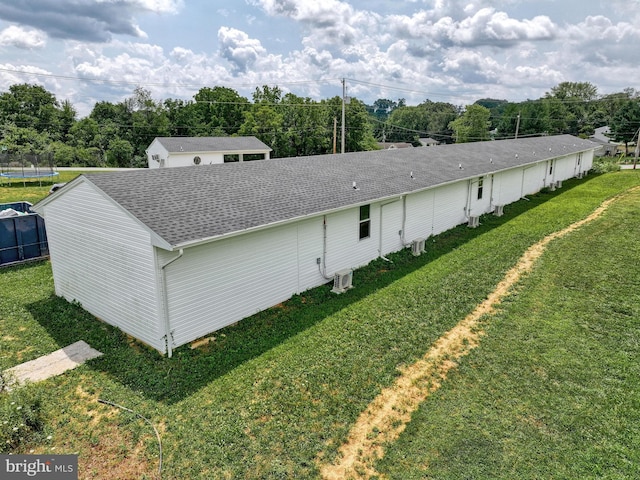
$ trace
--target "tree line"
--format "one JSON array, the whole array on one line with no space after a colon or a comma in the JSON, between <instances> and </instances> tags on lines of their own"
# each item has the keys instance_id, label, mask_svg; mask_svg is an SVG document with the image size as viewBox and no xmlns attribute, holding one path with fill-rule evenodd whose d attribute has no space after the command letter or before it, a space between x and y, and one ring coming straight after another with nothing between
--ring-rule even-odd
<instances>
[{"instance_id":1,"label":"tree line","mask_svg":"<svg viewBox=\"0 0 640 480\"><path fill-rule=\"evenodd\" d=\"M271 147L273 158L326 154L340 149L342 98L338 96L320 101L283 92L278 86L257 87L250 100L231 88L219 86L201 88L191 100L173 99L155 100L148 90L138 86L129 98L117 103L102 101L96 103L88 116L79 119L73 104L66 100L59 102L54 95L39 85L17 84L0 94L0 148L4 153L25 154L51 153L57 166L87 166L138 167L147 165L145 150L156 136L255 136ZM446 102L434 102L428 99L416 106L407 106L405 100L378 99L371 106L353 97L345 105L345 151L375 150L379 142L409 142L417 146L421 137L430 137L442 143L477 141L499 138L566 133L587 137L598 127L610 125L614 141L633 142L640 126L640 93L630 88L615 94L599 95L595 86L589 83L564 82L552 88L543 98L516 103L505 100L485 98L463 108Z\"/></svg>"}]
</instances>

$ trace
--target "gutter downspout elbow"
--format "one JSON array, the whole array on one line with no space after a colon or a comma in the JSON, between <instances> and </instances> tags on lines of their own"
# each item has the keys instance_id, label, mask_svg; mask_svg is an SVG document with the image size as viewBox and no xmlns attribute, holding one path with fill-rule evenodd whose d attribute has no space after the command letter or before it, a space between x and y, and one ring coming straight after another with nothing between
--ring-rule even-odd
<instances>
[{"instance_id":1,"label":"gutter downspout elbow","mask_svg":"<svg viewBox=\"0 0 640 480\"><path fill-rule=\"evenodd\" d=\"M167 353L168 358L172 358L172 352L171 339L172 335L169 314L169 310L167 290L166 268L171 264L181 258L184 254L184 249L180 247L178 255L161 266L162 288L163 306L165 325L165 334Z\"/></svg>"}]
</instances>

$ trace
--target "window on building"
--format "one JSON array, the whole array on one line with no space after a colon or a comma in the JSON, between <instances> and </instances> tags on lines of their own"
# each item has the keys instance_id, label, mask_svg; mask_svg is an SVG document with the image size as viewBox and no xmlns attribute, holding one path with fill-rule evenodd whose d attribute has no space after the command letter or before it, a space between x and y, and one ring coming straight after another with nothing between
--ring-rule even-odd
<instances>
[{"instance_id":1,"label":"window on building","mask_svg":"<svg viewBox=\"0 0 640 480\"><path fill-rule=\"evenodd\" d=\"M224 162L226 163L235 162L239 162L239 158L240 158L239 154L225 154L224 157Z\"/></svg>"},{"instance_id":2,"label":"window on building","mask_svg":"<svg viewBox=\"0 0 640 480\"><path fill-rule=\"evenodd\" d=\"M244 156L243 160L246 161L264 160L265 158L265 154L263 153L256 153L254 154L244 154Z\"/></svg>"},{"instance_id":3,"label":"window on building","mask_svg":"<svg viewBox=\"0 0 640 480\"><path fill-rule=\"evenodd\" d=\"M483 195L483 185L484 177L480 177L478 183L477 198L478 200L482 199Z\"/></svg>"},{"instance_id":4,"label":"window on building","mask_svg":"<svg viewBox=\"0 0 640 480\"><path fill-rule=\"evenodd\" d=\"M370 237L370 205L364 205L360 207L359 228L359 239L364 239Z\"/></svg>"}]
</instances>

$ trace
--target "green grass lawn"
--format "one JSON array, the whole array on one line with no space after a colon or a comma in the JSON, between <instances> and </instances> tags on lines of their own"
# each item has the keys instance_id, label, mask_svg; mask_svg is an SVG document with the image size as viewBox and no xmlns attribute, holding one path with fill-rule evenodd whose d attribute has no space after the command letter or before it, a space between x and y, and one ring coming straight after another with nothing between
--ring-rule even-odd
<instances>
[{"instance_id":1,"label":"green grass lawn","mask_svg":"<svg viewBox=\"0 0 640 480\"><path fill-rule=\"evenodd\" d=\"M14 179L8 181L4 180L0 181L0 203L8 203L18 201L26 201L34 204L46 196L53 183L61 183L68 182L79 175L80 172L68 171L61 171L58 176L50 178L46 177L39 179L26 179L25 182Z\"/></svg>"},{"instance_id":2,"label":"green grass lawn","mask_svg":"<svg viewBox=\"0 0 640 480\"><path fill-rule=\"evenodd\" d=\"M398 376L398 367L418 360L435 340L461 320L481 302L532 243L590 214L603 200L640 183L640 172L626 171L565 182L565 188L507 206L503 217L484 216L478 229L459 227L428 241L428 253L416 259L406 252L393 255L393 265L379 260L354 274L355 289L337 297L323 286L217 333L215 342L194 351L182 346L171 360L163 357L55 296L49 262L0 269L0 367L9 367L82 339L106 354L71 372L10 395L0 393L0 414L15 415L11 401L27 403L40 412L42 426L37 433L14 441L13 452L80 453L81 478L154 478L158 465L156 437L142 420L97 402L98 397L121 404L149 418L161 431L164 453L163 478L318 478L318 458L331 462L362 409ZM615 203L602 218L551 244L537 267L503 305L498 316L488 320L481 344L418 410L406 430L378 464L378 470L390 478L638 478L640 387L637 383L640 356L638 244L640 201L637 195ZM0 191L0 202L24 200L16 187Z\"/></svg>"}]
</instances>

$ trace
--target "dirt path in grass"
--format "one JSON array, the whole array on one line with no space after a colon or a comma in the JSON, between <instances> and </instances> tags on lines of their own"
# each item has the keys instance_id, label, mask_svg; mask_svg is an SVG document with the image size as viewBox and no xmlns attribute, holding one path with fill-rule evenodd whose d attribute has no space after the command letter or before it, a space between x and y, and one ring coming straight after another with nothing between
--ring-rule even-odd
<instances>
[{"instance_id":1,"label":"dirt path in grass","mask_svg":"<svg viewBox=\"0 0 640 480\"><path fill-rule=\"evenodd\" d=\"M340 449L339 463L321 465L320 469L323 480L331 480L382 478L374 467L376 461L384 456L384 445L395 441L403 431L410 420L412 414L429 395L438 389L446 378L449 371L457 366L456 361L467 354L478 345L481 337L484 333L480 328L479 322L483 316L492 314L497 306L523 274L530 271L537 260L543 253L548 243L567 234L596 219L607 209L610 204L626 193L640 190L639 186L603 202L592 214L562 230L552 233L539 242L530 247L488 297L470 314L452 329L439 338L425 355L415 363L402 369L401 374L392 386L383 390L369 405L359 417L350 432L347 441Z\"/></svg>"}]
</instances>

